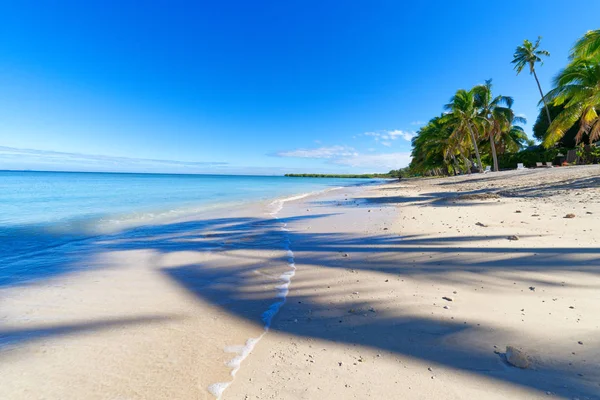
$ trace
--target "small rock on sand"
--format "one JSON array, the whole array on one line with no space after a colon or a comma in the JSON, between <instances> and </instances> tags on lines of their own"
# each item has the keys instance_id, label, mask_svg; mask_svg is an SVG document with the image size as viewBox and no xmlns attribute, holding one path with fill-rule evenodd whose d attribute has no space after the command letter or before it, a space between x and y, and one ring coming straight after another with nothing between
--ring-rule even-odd
<instances>
[{"instance_id":1,"label":"small rock on sand","mask_svg":"<svg viewBox=\"0 0 600 400\"><path fill-rule=\"evenodd\" d=\"M519 240L519 237L515 235L510 235L512 236L508 236L507 239L512 241L516 241Z\"/></svg>"},{"instance_id":2,"label":"small rock on sand","mask_svg":"<svg viewBox=\"0 0 600 400\"><path fill-rule=\"evenodd\" d=\"M531 362L527 354L523 351L513 346L507 346L506 351L506 359L508 363L516 367L524 369L528 368L530 366Z\"/></svg>"},{"instance_id":3,"label":"small rock on sand","mask_svg":"<svg viewBox=\"0 0 600 400\"><path fill-rule=\"evenodd\" d=\"M483 227L487 227L488 226L480 222L477 222L476 225L479 226Z\"/></svg>"},{"instance_id":4,"label":"small rock on sand","mask_svg":"<svg viewBox=\"0 0 600 400\"><path fill-rule=\"evenodd\" d=\"M452 302L453 300L453 298L445 296L441 298L444 299L444 300Z\"/></svg>"},{"instance_id":5,"label":"small rock on sand","mask_svg":"<svg viewBox=\"0 0 600 400\"><path fill-rule=\"evenodd\" d=\"M565 216L564 218L570 219L575 218L575 214L571 213L570 213L566 215Z\"/></svg>"}]
</instances>

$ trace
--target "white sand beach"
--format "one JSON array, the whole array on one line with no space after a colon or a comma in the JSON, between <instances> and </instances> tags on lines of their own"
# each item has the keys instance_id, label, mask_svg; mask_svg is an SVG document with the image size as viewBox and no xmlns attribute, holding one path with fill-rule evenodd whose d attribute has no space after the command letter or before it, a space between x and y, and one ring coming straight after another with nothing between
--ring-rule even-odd
<instances>
[{"instance_id":1,"label":"white sand beach","mask_svg":"<svg viewBox=\"0 0 600 400\"><path fill-rule=\"evenodd\" d=\"M154 227L138 228L125 238L100 240L97 253L80 269L42 281L0 289L0 399L214 399L215 388L224 389L221 399L585 399L600 399L600 165L562 168L536 169L434 179L411 179L374 186L346 188L279 204L268 202ZM523 350L526 369L506 362L507 345ZM265 332L264 312L275 304L275 312L286 295L285 302ZM261 339L243 348L252 337ZM292 280L287 294L286 277Z\"/></svg>"}]
</instances>

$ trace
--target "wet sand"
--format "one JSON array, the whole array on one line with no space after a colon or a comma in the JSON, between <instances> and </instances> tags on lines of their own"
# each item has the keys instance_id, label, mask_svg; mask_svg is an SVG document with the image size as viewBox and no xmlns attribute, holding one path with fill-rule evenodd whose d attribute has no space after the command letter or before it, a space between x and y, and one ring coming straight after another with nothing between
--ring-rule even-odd
<instances>
[{"instance_id":1,"label":"wet sand","mask_svg":"<svg viewBox=\"0 0 600 400\"><path fill-rule=\"evenodd\" d=\"M159 227L148 227L102 243L86 269L21 287L0 290L0 398L103 399L214 399L208 388L215 383L230 382L221 399L323 399L356 398L449 399L600 398L600 170L599 166L522 171L439 179L406 180L374 187L349 188L287 202L274 217L274 205L267 203L234 210L224 216L204 216ZM289 247L296 268L285 304L272 319L270 328L244 360L233 379L236 358L249 338L259 338L265 331L264 312L282 299L282 276L291 271ZM506 345L522 348L531 364L525 370L506 363Z\"/></svg>"}]
</instances>

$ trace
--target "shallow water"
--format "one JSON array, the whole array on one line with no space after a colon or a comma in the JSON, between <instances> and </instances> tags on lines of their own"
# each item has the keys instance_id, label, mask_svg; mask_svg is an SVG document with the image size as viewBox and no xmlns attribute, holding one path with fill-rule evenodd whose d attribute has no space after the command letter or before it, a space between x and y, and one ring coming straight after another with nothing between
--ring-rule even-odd
<instances>
[{"instance_id":1,"label":"shallow water","mask_svg":"<svg viewBox=\"0 0 600 400\"><path fill-rule=\"evenodd\" d=\"M6 172L0 172L0 287L63 272L72 267L76 258L93 250L95 241L90 239L105 235L126 235L141 227L156 226L156 233L160 234L161 224L212 209L224 208L268 199L293 196L337 187L372 183L372 180L312 178L295 178L263 176L181 175L155 174L74 173L60 172Z\"/></svg>"}]
</instances>

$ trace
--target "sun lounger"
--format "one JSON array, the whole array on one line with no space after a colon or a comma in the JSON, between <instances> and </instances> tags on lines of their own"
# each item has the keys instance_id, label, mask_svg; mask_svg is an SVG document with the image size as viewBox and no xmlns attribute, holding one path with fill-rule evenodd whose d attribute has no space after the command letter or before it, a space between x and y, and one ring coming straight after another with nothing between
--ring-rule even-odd
<instances>
[{"instance_id":1,"label":"sun lounger","mask_svg":"<svg viewBox=\"0 0 600 400\"><path fill-rule=\"evenodd\" d=\"M536 162L536 168L540 168L545 166L543 165L542 162Z\"/></svg>"},{"instance_id":2,"label":"sun lounger","mask_svg":"<svg viewBox=\"0 0 600 400\"><path fill-rule=\"evenodd\" d=\"M546 167L551 168L553 167L552 162L546 162Z\"/></svg>"},{"instance_id":3,"label":"sun lounger","mask_svg":"<svg viewBox=\"0 0 600 400\"><path fill-rule=\"evenodd\" d=\"M527 169L525 168L523 163L518 163L517 166L517 170L522 170Z\"/></svg>"},{"instance_id":4,"label":"sun lounger","mask_svg":"<svg viewBox=\"0 0 600 400\"><path fill-rule=\"evenodd\" d=\"M491 166L486 166L486 169L485 167L484 173L492 172L491 171Z\"/></svg>"}]
</instances>

